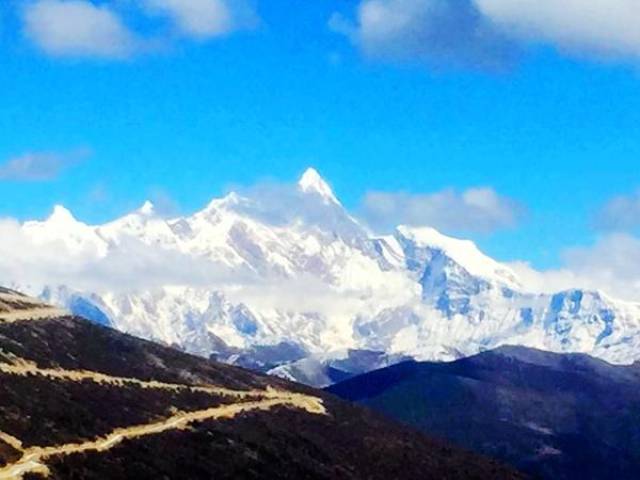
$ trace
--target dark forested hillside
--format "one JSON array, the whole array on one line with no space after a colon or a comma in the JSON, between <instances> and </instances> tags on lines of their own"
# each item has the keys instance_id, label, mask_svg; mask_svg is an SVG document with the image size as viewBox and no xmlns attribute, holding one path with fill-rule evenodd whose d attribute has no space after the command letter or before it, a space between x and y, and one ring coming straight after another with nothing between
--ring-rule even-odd
<instances>
[{"instance_id":1,"label":"dark forested hillside","mask_svg":"<svg viewBox=\"0 0 640 480\"><path fill-rule=\"evenodd\" d=\"M333 479L515 479L521 476L499 463L431 439L323 392L188 355L70 316L14 292L0 289L0 478L109 479L236 479L240 478Z\"/></svg>"},{"instance_id":2,"label":"dark forested hillside","mask_svg":"<svg viewBox=\"0 0 640 480\"><path fill-rule=\"evenodd\" d=\"M640 479L640 365L614 366L585 355L561 355L518 347L505 347L449 363L408 362L359 376L328 388L330 392L349 400L359 402L405 423L473 450L509 463L525 472L547 479Z\"/></svg>"}]
</instances>

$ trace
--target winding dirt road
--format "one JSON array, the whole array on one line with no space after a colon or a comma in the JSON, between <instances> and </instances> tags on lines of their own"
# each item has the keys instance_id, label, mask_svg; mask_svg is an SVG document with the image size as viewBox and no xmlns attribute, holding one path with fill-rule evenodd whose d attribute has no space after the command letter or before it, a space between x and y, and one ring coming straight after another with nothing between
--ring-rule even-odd
<instances>
[{"instance_id":1,"label":"winding dirt road","mask_svg":"<svg viewBox=\"0 0 640 480\"><path fill-rule=\"evenodd\" d=\"M21 454L19 460L0 468L0 480L9 479L22 479L27 474L37 474L47 477L50 473L46 461L54 456L65 456L92 451L103 452L111 449L128 439L135 439L172 430L181 430L196 422L228 418L232 418L244 412L260 410L265 411L277 406L283 406L304 410L313 414L327 414L321 399L315 397L268 387L264 390L235 390L213 385L196 385L165 383L153 380L146 381L135 378L119 377L98 372L83 370L67 370L59 368L41 368L34 362L0 350L0 373L26 377L34 375L62 382L76 382L91 381L97 384L124 387L136 386L147 389L158 389L174 391L186 390L210 394L217 397L223 396L235 399L234 403L191 412L178 412L168 418L147 424L130 426L116 429L106 436L82 442L43 447L37 446L24 448L21 440L7 433L0 431L0 440ZM16 295L0 293L0 322L14 322L51 318L62 315L60 310L44 306ZM10 310L9 306L14 306L19 301L22 309Z\"/></svg>"},{"instance_id":2,"label":"winding dirt road","mask_svg":"<svg viewBox=\"0 0 640 480\"><path fill-rule=\"evenodd\" d=\"M115 430L107 436L91 441L48 447L33 447L26 449L19 448L23 455L18 461L8 465L0 470L0 479L22 479L26 473L40 474L44 476L49 475L49 470L45 463L48 458L61 455L65 456L92 451L104 452L111 449L127 439L134 439L173 430L181 430L196 422L228 418L232 418L243 412L259 410L268 410L276 406L285 406L301 409L313 414L326 414L325 409L320 399L306 395L289 392L270 390L269 397L261 400L236 403L192 412L180 412L164 420L148 424L132 426ZM250 392L258 397L266 392L257 390ZM17 439L13 439L14 445L21 445Z\"/></svg>"},{"instance_id":3,"label":"winding dirt road","mask_svg":"<svg viewBox=\"0 0 640 480\"><path fill-rule=\"evenodd\" d=\"M98 372L83 370L72 370L45 368L38 367L35 363L5 352L0 349L0 358L7 358L11 363L0 363L0 372L7 374L27 377L31 375L40 376L55 380L78 382L87 381L119 387L137 386L144 388L174 391L187 390L194 392L200 392L215 395L245 398L253 395L252 391L236 390L208 385L196 385L165 383L153 380L145 381L135 378L113 376ZM263 395L268 395L268 390L263 392Z\"/></svg>"}]
</instances>

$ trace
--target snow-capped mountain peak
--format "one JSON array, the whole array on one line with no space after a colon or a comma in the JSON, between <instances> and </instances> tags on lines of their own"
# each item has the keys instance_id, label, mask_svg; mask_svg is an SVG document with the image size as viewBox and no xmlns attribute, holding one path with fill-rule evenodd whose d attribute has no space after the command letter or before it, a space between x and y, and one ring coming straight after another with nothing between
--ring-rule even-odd
<instances>
[{"instance_id":1,"label":"snow-capped mountain peak","mask_svg":"<svg viewBox=\"0 0 640 480\"><path fill-rule=\"evenodd\" d=\"M322 178L316 169L310 167L302 175L298 182L298 188L305 193L313 193L319 195L327 202L339 204L339 202L328 183Z\"/></svg>"},{"instance_id":2,"label":"snow-capped mountain peak","mask_svg":"<svg viewBox=\"0 0 640 480\"><path fill-rule=\"evenodd\" d=\"M27 222L21 226L25 236L45 250L75 254L74 260L56 259L80 272L100 272L108 286L84 292L72 283L40 285L24 289L102 323L133 334L171 344L201 355L217 354L234 361L247 356L259 356L265 370L306 358L327 358L339 350L375 351L390 355L406 355L421 359L449 359L509 343L562 352L580 351L618 362L630 362L640 358L640 306L581 289L547 295L525 289L512 270L483 253L473 242L447 236L432 228L399 226L391 236L375 237L339 203L329 186L314 169L308 169L294 188L287 187L281 198L268 191L263 197L251 191L212 200L201 212L168 220L156 215L150 201L134 212L106 224L93 226L77 221L69 211L59 206L45 222ZM21 288L31 281L17 278L0 278L1 282ZM128 282L135 278L136 284L128 289Z\"/></svg>"}]
</instances>

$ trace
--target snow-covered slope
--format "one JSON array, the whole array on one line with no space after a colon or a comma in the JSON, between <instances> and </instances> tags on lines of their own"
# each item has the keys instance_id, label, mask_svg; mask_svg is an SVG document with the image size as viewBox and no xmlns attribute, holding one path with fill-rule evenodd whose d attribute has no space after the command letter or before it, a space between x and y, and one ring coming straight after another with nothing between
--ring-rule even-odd
<instances>
[{"instance_id":1,"label":"snow-covered slope","mask_svg":"<svg viewBox=\"0 0 640 480\"><path fill-rule=\"evenodd\" d=\"M548 295L528 291L512 270L483 254L472 242L448 237L430 228L398 227L392 235L376 237L349 215L327 184L314 169L307 170L296 187L279 203L233 193L214 201L194 215L170 219L159 217L150 203L124 217L104 225L90 226L78 221L61 206L44 222L26 222L21 228L26 238L45 249L55 245L75 269L83 262L113 281L102 284L81 281L83 275L71 276L67 285L33 285L18 277L0 279L97 321L136 335L174 345L200 355L211 355L292 377L297 371L326 383L326 371L348 351L379 352L431 360L450 359L506 344L518 344L561 352L586 352L620 364L640 359L640 305L614 300L599 292L575 290Z\"/></svg>"}]
</instances>

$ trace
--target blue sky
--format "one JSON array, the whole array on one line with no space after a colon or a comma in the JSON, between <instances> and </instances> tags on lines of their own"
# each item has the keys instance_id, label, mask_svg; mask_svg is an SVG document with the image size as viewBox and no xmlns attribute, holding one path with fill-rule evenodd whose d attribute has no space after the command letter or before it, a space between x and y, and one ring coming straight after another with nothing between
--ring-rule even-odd
<instances>
[{"instance_id":1,"label":"blue sky","mask_svg":"<svg viewBox=\"0 0 640 480\"><path fill-rule=\"evenodd\" d=\"M250 17L221 31L187 23L171 1L153 0L164 9L139 12L125 0L100 2L37 0L4 2L0 9L0 164L0 215L21 220L46 217L53 205L61 202L86 222L103 222L129 211L149 197L187 214L236 185L247 186L267 179L290 183L309 166L317 167L347 207L366 216L363 198L372 192L389 193L394 215L403 220L407 203L419 206L435 193L450 192L449 215L470 215L458 198L470 189L490 189L514 216L476 228L471 215L468 228L437 223L445 232L473 237L488 253L502 260L526 260L541 269L562 267L567 249L589 248L613 230L634 236L640 221L638 164L640 157L640 39L605 35L609 23L582 26L573 14L540 4L550 12L535 25L528 25L498 0L456 2L473 10L472 22L481 13L510 26L491 33L493 43L479 46L461 33L458 37L431 31L425 7L440 0L296 1L246 3ZM31 18L29 8L67 3L106 8L137 38L114 51L119 30L110 29L98 40L81 30L76 38L55 39L47 28L60 19L53 9L44 26ZM413 38L395 23L390 27L378 25L404 9L421 23L408 29L425 35ZM27 157L49 169L38 178L6 168ZM568 40L546 24L547 18L556 18L576 34ZM450 7L443 15L454 25L467 25L467 17ZM630 2L614 0L609 8L624 13ZM365 8L378 6L384 15L370 19ZM431 41L445 45L437 51L426 44Z\"/></svg>"}]
</instances>

